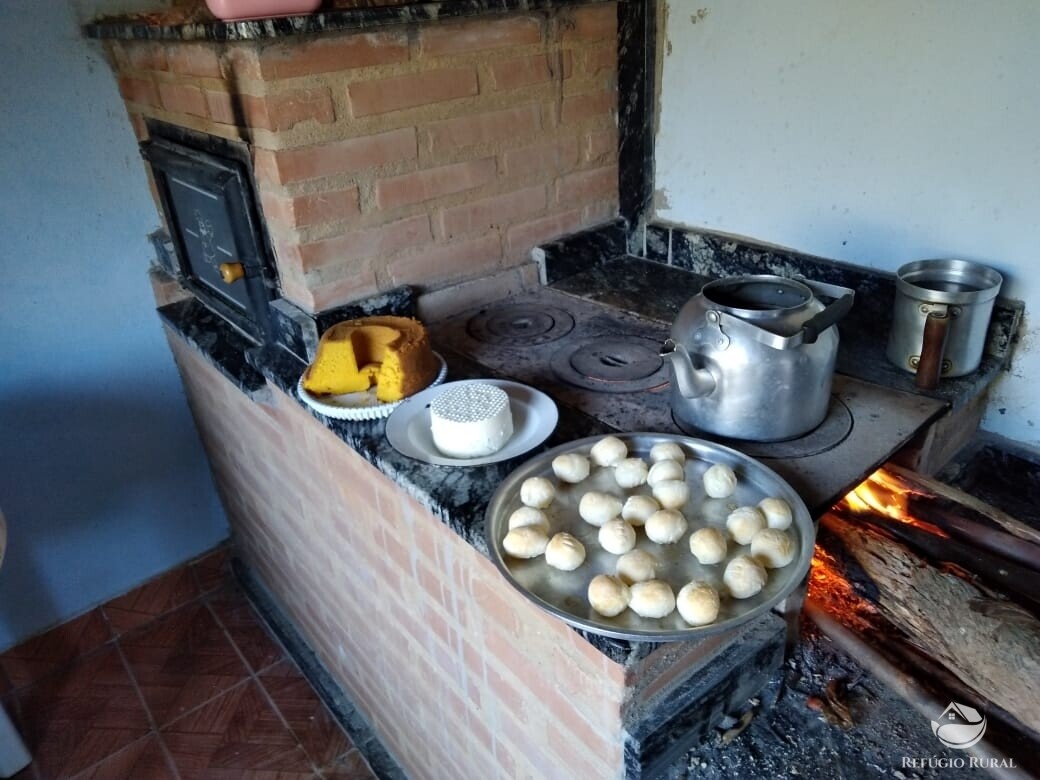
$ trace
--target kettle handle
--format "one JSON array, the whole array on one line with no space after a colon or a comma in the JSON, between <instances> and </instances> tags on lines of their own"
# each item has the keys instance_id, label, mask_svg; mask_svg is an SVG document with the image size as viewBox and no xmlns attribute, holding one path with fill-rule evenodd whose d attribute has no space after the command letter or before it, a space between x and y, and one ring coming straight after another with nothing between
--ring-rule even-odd
<instances>
[{"instance_id":1,"label":"kettle handle","mask_svg":"<svg viewBox=\"0 0 1040 780\"><path fill-rule=\"evenodd\" d=\"M851 289L836 285L800 278L799 281L812 289L814 293L835 299L822 310L803 324L801 343L808 344L815 343L821 333L845 317L853 307L855 292Z\"/></svg>"}]
</instances>

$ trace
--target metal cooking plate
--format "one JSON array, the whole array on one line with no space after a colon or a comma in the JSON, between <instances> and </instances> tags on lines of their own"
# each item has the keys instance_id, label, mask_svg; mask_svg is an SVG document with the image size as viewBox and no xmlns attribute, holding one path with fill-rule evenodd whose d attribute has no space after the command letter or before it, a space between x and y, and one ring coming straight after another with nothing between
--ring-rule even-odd
<instances>
[{"instance_id":1,"label":"metal cooking plate","mask_svg":"<svg viewBox=\"0 0 1040 780\"><path fill-rule=\"evenodd\" d=\"M605 636L638 641L692 640L731 629L773 608L797 586L809 569L816 535L812 519L803 501L788 483L761 463L733 449L702 440L673 434L637 433L616 435L627 443L631 455L647 458L651 446L662 441L676 441L687 452L686 480L691 487L691 501L682 509L691 527L677 544L659 545L649 541L641 528L637 530L637 547L652 553L663 565L658 577L667 581L675 593L690 580L706 581L716 587L722 597L718 621L708 626L689 627L676 612L662 619L641 618L629 609L614 618L603 617L588 607L587 585L596 574L614 574L617 556L603 551L598 542L598 528L584 522L577 513L578 503L585 491L600 490L622 496L651 492L647 486L625 491L616 485L611 469L594 467L590 477L575 486L560 482L552 473L551 462L556 456L568 452L587 454L601 436L578 440L547 451L514 470L497 489L486 510L486 531L490 556L509 582L537 605L574 626ZM790 529L797 548L795 560L783 569L770 570L766 588L752 599L738 600L728 596L721 577L726 563L702 567L689 551L689 533L708 524L725 530L725 517L735 506L756 504L766 496L780 496L791 505L795 519ZM521 505L519 494L522 482L533 475L547 477L557 485L557 497L547 511L553 532L568 531L586 546L586 563L570 573L547 567L542 556L528 561L507 556L502 548L510 514ZM736 493L727 499L706 499L702 486L702 473L715 462L729 465L739 477ZM726 560L748 551L748 547L731 544Z\"/></svg>"},{"instance_id":2,"label":"metal cooking plate","mask_svg":"<svg viewBox=\"0 0 1040 780\"><path fill-rule=\"evenodd\" d=\"M552 370L563 380L575 386L600 392L625 393L641 391L665 385L668 381L663 361L659 355L660 343L653 339L621 334L600 337L560 349L551 359Z\"/></svg>"},{"instance_id":3,"label":"metal cooking plate","mask_svg":"<svg viewBox=\"0 0 1040 780\"><path fill-rule=\"evenodd\" d=\"M483 342L504 346L533 346L548 343L564 337L574 328L574 318L563 309L547 305L531 303L520 303L502 306L480 312L467 323L466 330L471 337Z\"/></svg>"}]
</instances>

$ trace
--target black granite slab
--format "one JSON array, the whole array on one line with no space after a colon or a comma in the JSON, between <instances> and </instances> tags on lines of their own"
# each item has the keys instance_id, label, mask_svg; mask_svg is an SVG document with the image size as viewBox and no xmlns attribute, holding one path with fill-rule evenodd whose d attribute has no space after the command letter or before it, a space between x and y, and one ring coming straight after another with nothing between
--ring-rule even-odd
<instances>
[{"instance_id":1,"label":"black granite slab","mask_svg":"<svg viewBox=\"0 0 1040 780\"><path fill-rule=\"evenodd\" d=\"M100 18L81 27L85 37L100 39L182 41L233 41L266 40L299 35L309 35L332 32L365 32L393 26L432 22L514 12L544 11L609 1L605 0L431 0L426 2L410 2L393 5L319 11L311 14L244 21L206 21L181 24L157 24L130 16Z\"/></svg>"},{"instance_id":2,"label":"black granite slab","mask_svg":"<svg viewBox=\"0 0 1040 780\"><path fill-rule=\"evenodd\" d=\"M638 224L649 211L652 199L654 154L653 110L656 84L656 2L626 2L622 0L618 5L618 44L619 212L630 224Z\"/></svg>"},{"instance_id":3,"label":"black granite slab","mask_svg":"<svg viewBox=\"0 0 1040 780\"><path fill-rule=\"evenodd\" d=\"M544 264L546 283L550 284L625 254L627 242L628 226L624 220L616 220L612 222L573 234L540 247L545 256Z\"/></svg>"}]
</instances>

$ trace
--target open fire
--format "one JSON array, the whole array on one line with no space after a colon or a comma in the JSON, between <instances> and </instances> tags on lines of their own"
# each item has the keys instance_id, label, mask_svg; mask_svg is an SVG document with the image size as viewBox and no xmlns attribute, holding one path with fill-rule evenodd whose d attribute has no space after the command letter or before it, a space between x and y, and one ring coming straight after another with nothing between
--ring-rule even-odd
<instances>
[{"instance_id":1,"label":"open fire","mask_svg":"<svg viewBox=\"0 0 1040 780\"><path fill-rule=\"evenodd\" d=\"M876 471L822 516L810 578L808 611L818 626L857 658L848 644L849 636L890 667L908 701L926 688L939 700L946 697L978 702L1010 730L1034 744L1040 737L1040 531L947 485L890 464Z\"/></svg>"}]
</instances>

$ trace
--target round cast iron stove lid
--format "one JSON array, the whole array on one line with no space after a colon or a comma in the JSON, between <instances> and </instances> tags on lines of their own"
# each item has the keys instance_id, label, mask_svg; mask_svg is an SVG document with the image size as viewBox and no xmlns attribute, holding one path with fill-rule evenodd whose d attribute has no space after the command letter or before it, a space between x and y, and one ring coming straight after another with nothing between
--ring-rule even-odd
<instances>
[{"instance_id":1,"label":"round cast iron stove lid","mask_svg":"<svg viewBox=\"0 0 1040 780\"><path fill-rule=\"evenodd\" d=\"M853 427L854 419L851 411L843 401L832 395L827 415L822 423L813 430L802 436L782 441L770 442L761 442L720 437L682 425L673 415L673 422L687 434L707 438L736 449L752 457L772 459L794 459L814 456L834 448L847 438Z\"/></svg>"},{"instance_id":2,"label":"round cast iron stove lid","mask_svg":"<svg viewBox=\"0 0 1040 780\"><path fill-rule=\"evenodd\" d=\"M567 335L574 328L574 318L566 311L550 305L518 303L481 311L466 324L467 333L473 338L486 343L503 346L535 346L555 341Z\"/></svg>"},{"instance_id":3,"label":"round cast iron stove lid","mask_svg":"<svg viewBox=\"0 0 1040 780\"><path fill-rule=\"evenodd\" d=\"M577 344L570 344L557 351L551 359L552 368L559 378L575 386L600 392L615 393L628 393L646 390L667 384L668 380L663 361L659 355L660 343L652 339L622 334L608 334Z\"/></svg>"}]
</instances>

